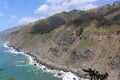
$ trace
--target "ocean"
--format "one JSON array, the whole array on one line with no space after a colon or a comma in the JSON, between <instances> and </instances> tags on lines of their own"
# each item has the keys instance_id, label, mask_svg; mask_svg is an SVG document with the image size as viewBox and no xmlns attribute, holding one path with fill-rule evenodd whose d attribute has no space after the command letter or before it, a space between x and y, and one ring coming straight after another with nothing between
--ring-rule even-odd
<instances>
[{"instance_id":1,"label":"ocean","mask_svg":"<svg viewBox=\"0 0 120 80\"><path fill-rule=\"evenodd\" d=\"M36 61L34 61L32 57L28 55L23 52L18 52L16 51L12 48L8 47L5 43L1 42L0 43L0 69L2 69L4 70L0 71L0 80L6 80L10 77L14 78L14 80L75 80L73 79L78 80L86 80L88 79L83 79L76 76L73 73L69 72L65 72L57 70L51 70L40 64L36 63ZM37 64L36 66L33 64Z\"/></svg>"}]
</instances>

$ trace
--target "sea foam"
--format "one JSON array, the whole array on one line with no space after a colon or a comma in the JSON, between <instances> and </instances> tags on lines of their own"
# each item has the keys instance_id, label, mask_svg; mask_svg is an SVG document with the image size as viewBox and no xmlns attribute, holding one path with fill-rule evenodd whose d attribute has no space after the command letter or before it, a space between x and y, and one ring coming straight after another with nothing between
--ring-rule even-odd
<instances>
[{"instance_id":1,"label":"sea foam","mask_svg":"<svg viewBox=\"0 0 120 80\"><path fill-rule=\"evenodd\" d=\"M34 57L31 56L23 52L17 52L14 48L6 46L8 45L6 44L4 44L4 47L9 49L7 50L11 53L17 54L21 54L25 56L26 56L26 57L28 60L30 65L34 65L35 64L37 68L43 70L41 71L53 74L54 77L57 77L62 79L63 80L90 80L88 79L84 79L76 76L74 73L70 72L66 72L58 70L52 70L41 64L40 64L36 61L35 61ZM21 65L16 65L19 66L23 66ZM24 64L24 66L25 66L25 65Z\"/></svg>"}]
</instances>

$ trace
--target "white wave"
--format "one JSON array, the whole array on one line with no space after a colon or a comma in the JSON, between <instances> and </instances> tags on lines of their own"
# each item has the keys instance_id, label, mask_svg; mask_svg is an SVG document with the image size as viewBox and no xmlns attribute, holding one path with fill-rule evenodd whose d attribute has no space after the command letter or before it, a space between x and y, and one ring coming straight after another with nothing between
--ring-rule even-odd
<instances>
[{"instance_id":1,"label":"white wave","mask_svg":"<svg viewBox=\"0 0 120 80\"><path fill-rule=\"evenodd\" d=\"M14 50L16 49L10 48L9 52L11 53L20 54L16 51Z\"/></svg>"},{"instance_id":2,"label":"white wave","mask_svg":"<svg viewBox=\"0 0 120 80\"><path fill-rule=\"evenodd\" d=\"M17 63L24 63L26 61L14 61Z\"/></svg>"},{"instance_id":3,"label":"white wave","mask_svg":"<svg viewBox=\"0 0 120 80\"><path fill-rule=\"evenodd\" d=\"M7 43L5 43L4 42L3 47L8 48L9 48L7 45Z\"/></svg>"},{"instance_id":4,"label":"white wave","mask_svg":"<svg viewBox=\"0 0 120 80\"><path fill-rule=\"evenodd\" d=\"M62 74L62 79L65 80L87 80L89 79L85 79L77 77L77 76L70 72L67 72Z\"/></svg>"},{"instance_id":5,"label":"white wave","mask_svg":"<svg viewBox=\"0 0 120 80\"><path fill-rule=\"evenodd\" d=\"M48 73L52 73L54 77L57 77L62 79L63 80L90 80L88 79L84 79L76 76L74 73L70 72L66 72L58 70L52 70L43 65L36 63L33 64L37 64L37 66L38 68L43 70L43 71Z\"/></svg>"},{"instance_id":6,"label":"white wave","mask_svg":"<svg viewBox=\"0 0 120 80\"><path fill-rule=\"evenodd\" d=\"M33 59L34 58L29 55L24 53L23 52L24 57L25 55L27 59L29 64L32 65L36 64L35 63Z\"/></svg>"},{"instance_id":7,"label":"white wave","mask_svg":"<svg viewBox=\"0 0 120 80\"><path fill-rule=\"evenodd\" d=\"M66 72L58 70L52 70L43 65L42 65L38 63L36 63L38 62L34 60L33 57L32 57L28 55L26 56L29 58L31 66L32 65L34 65L35 64L37 68L37 69L41 69L44 73L45 72L53 74L54 77L57 77L62 79L63 80L88 80L90 79L85 79L77 77L76 75L71 72ZM25 53L25 55L26 55L26 54ZM59 76L59 74L60 74L60 75Z\"/></svg>"},{"instance_id":8,"label":"white wave","mask_svg":"<svg viewBox=\"0 0 120 80\"><path fill-rule=\"evenodd\" d=\"M65 80L75 80L73 79L78 80L79 80L79 78L70 72L66 72L66 73L61 74L62 79Z\"/></svg>"},{"instance_id":9,"label":"white wave","mask_svg":"<svg viewBox=\"0 0 120 80\"><path fill-rule=\"evenodd\" d=\"M52 73L54 77L57 77L62 79L63 80L88 80L90 79L85 79L78 77L74 74L71 72L66 72L58 70L52 70L43 65L42 65L38 63L37 64L37 60L36 62L35 59L29 55L23 52L17 52L14 48L6 46L8 45L6 44L4 44L4 47L9 48L10 53L21 54L25 55L28 60L30 65L34 65L38 68L36 69L41 69L43 72ZM15 65L18 66L29 66L27 65ZM22 61L21 60L21 62L22 62Z\"/></svg>"}]
</instances>

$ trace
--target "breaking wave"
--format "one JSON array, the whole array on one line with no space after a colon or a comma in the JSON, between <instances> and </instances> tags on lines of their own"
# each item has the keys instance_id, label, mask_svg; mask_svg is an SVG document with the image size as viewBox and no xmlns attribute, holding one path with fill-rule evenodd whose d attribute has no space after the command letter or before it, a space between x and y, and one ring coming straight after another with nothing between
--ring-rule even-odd
<instances>
[{"instance_id":1,"label":"breaking wave","mask_svg":"<svg viewBox=\"0 0 120 80\"><path fill-rule=\"evenodd\" d=\"M20 54L21 54L25 56L26 56L26 57L28 61L29 65L34 65L32 66L36 65L37 68L42 70L43 72L52 73L54 77L61 78L63 80L90 80L88 79L84 79L77 76L73 73L71 72L66 72L58 70L52 70L43 65L39 64L37 61L36 62L34 58L27 54L23 52L17 52L14 48L6 46L8 45L6 44L4 44L4 47L8 49L6 50L10 53L17 54L15 55ZM23 63L26 61L15 61L18 63ZM27 65L22 65L19 64L15 66L29 66L26 64Z\"/></svg>"}]
</instances>

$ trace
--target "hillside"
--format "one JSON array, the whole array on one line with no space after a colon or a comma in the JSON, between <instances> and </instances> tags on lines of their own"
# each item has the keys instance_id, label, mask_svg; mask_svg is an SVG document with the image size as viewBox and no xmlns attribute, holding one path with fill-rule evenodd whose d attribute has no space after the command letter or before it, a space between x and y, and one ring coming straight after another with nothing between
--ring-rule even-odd
<instances>
[{"instance_id":1,"label":"hillside","mask_svg":"<svg viewBox=\"0 0 120 80\"><path fill-rule=\"evenodd\" d=\"M118 1L112 4L109 4L99 8L93 9L86 11L74 10L69 12L65 12L59 13L49 17L46 19L36 21L27 25L21 29L16 33L13 32L9 34L9 37L5 37L4 39L8 41L8 45L13 47L17 49L18 50L23 51L35 57L39 62L43 64L48 65L53 68L61 69L67 71L71 71L78 74L82 77L84 75L82 70L80 69L86 68L86 69L90 68L95 69L101 72L102 73L108 72L109 74L109 80L119 80L120 78L120 2Z\"/></svg>"},{"instance_id":2,"label":"hillside","mask_svg":"<svg viewBox=\"0 0 120 80\"><path fill-rule=\"evenodd\" d=\"M12 33L15 33L20 32L18 31L26 25L20 25L22 26L18 26L5 30L0 32L0 40L4 40L8 37L10 37L8 36Z\"/></svg>"}]
</instances>

